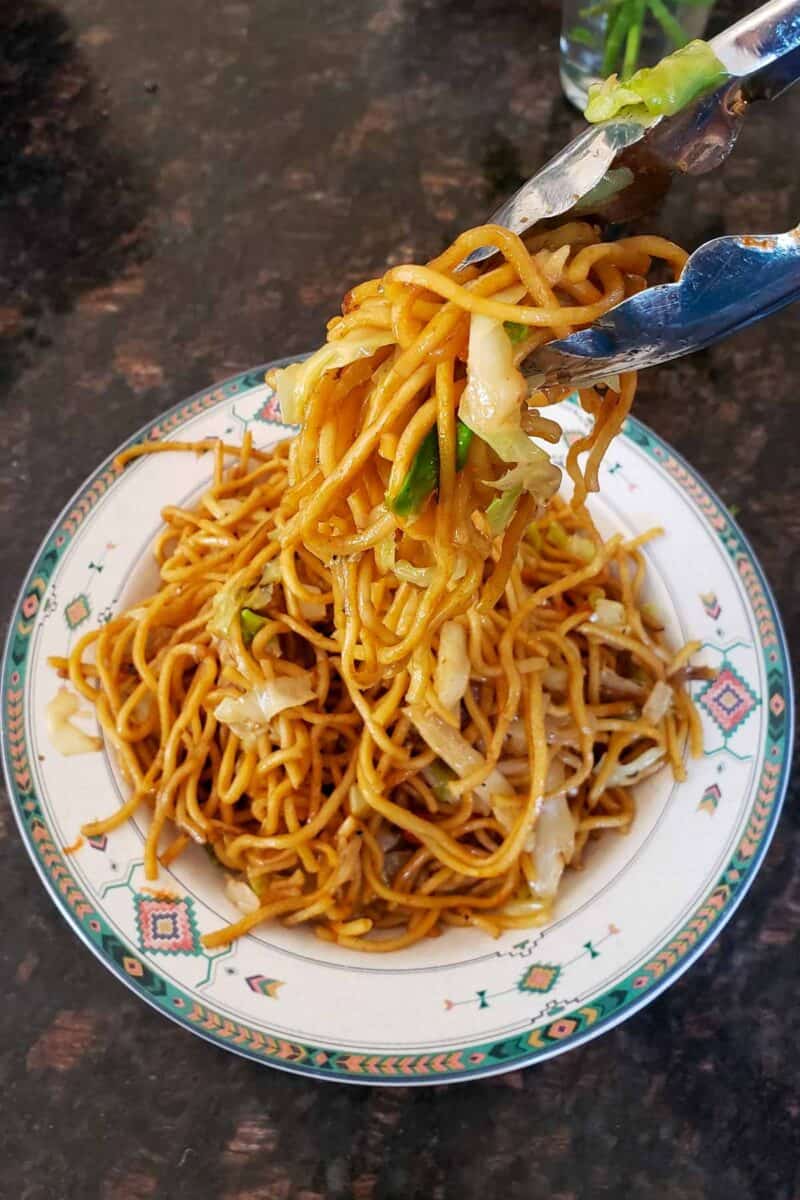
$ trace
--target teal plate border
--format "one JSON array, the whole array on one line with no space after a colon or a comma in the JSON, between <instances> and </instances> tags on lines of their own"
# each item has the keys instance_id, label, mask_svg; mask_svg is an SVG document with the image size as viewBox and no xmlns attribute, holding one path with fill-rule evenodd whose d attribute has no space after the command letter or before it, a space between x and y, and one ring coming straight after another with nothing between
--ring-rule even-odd
<instances>
[{"instance_id":1,"label":"teal plate border","mask_svg":"<svg viewBox=\"0 0 800 1200\"><path fill-rule=\"evenodd\" d=\"M54 571L79 526L120 473L110 456L77 492L48 533L34 559L12 613L2 668L3 702L2 754L11 805L24 843L43 882L63 916L102 963L148 1003L195 1034L245 1057L299 1074L332 1081L401 1085L457 1082L530 1065L588 1041L635 1013L673 983L700 955L729 920L751 884L772 838L788 783L792 757L794 710L793 685L785 634L768 584L747 539L716 495L681 456L638 420L629 418L624 433L686 492L720 541L744 585L757 625L769 699L768 741L759 766L759 779L748 825L725 869L682 929L641 968L592 1001L559 1016L546 1027L454 1051L387 1055L362 1054L272 1037L226 1017L183 993L115 934L80 887L48 827L34 787L23 710L31 637L40 605ZM220 402L263 385L266 366L242 373L175 406L132 436L124 447L171 434L190 418Z\"/></svg>"}]
</instances>

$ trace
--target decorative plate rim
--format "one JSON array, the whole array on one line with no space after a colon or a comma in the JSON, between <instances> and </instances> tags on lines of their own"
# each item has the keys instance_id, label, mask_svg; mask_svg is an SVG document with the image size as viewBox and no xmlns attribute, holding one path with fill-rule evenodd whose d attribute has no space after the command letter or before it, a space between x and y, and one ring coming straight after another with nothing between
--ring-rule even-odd
<instances>
[{"instance_id":1,"label":"decorative plate rim","mask_svg":"<svg viewBox=\"0 0 800 1200\"><path fill-rule=\"evenodd\" d=\"M729 921L754 880L774 834L789 782L794 738L794 689L786 634L770 586L749 541L714 491L676 450L636 418L628 418L624 432L689 494L696 510L736 564L758 624L768 690L782 700L782 709L774 717L759 766L759 779L746 830L722 874L676 936L653 955L646 966L572 1012L562 1014L545 1028L519 1033L503 1040L439 1053L378 1055L293 1043L246 1027L191 999L103 925L102 914L82 892L45 823L28 765L27 738L23 712L29 646L41 598L74 532L121 472L112 463L119 450L146 440L164 438L190 418L231 397L263 385L266 370L304 357L292 355L238 374L202 390L142 426L118 448L82 483L39 543L12 609L1 669L3 689L2 756L9 801L27 851L47 891L69 925L107 969L156 1010L205 1040L252 1060L294 1073L329 1081L403 1086L465 1081L531 1065L584 1043L627 1019L657 997L692 965Z\"/></svg>"}]
</instances>

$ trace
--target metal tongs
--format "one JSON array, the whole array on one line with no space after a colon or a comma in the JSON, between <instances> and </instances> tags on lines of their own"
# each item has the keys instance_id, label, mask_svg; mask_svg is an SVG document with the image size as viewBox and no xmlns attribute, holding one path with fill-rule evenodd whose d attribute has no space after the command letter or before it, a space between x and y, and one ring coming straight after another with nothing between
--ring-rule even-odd
<instances>
[{"instance_id":1,"label":"metal tongs","mask_svg":"<svg viewBox=\"0 0 800 1200\"><path fill-rule=\"evenodd\" d=\"M700 174L717 167L730 154L751 102L776 98L800 78L800 1L772 0L710 41L729 76L723 84L671 117L658 116L646 122L615 119L587 128L488 219L520 234L554 217L600 217L615 224L644 214L664 195L675 173ZM690 256L679 281L637 293L608 312L589 328L539 348L522 364L532 388L550 384L588 384L625 370L639 369L676 358L707 346L800 297L800 226L784 234L721 237L703 244ZM493 246L476 249L465 262L473 264L493 255Z\"/></svg>"}]
</instances>

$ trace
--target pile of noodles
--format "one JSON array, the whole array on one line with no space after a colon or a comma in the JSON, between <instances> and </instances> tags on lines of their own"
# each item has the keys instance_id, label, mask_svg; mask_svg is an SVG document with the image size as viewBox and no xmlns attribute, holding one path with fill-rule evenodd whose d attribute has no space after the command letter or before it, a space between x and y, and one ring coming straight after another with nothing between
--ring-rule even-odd
<instances>
[{"instance_id":1,"label":"pile of noodles","mask_svg":"<svg viewBox=\"0 0 800 1200\"><path fill-rule=\"evenodd\" d=\"M657 259L680 273L685 253L657 237L633 237L605 245L588 224L572 223L523 241L496 226L472 230L426 267L400 266L350 292L317 354L272 376L287 421L301 425L299 434L268 451L218 442L144 444L121 456L180 449L213 455L214 477L195 509L166 508L155 550L162 582L154 595L85 636L58 666L91 703L132 787L129 801L114 815L85 827L86 836L114 829L143 804L151 806L144 865L151 880L192 842L205 844L225 869L228 892L243 917L203 940L218 947L267 919L310 926L319 937L361 950L391 951L458 924L497 933L546 921L566 865L577 866L594 834L630 827L636 784L666 764L682 779L684 743L700 751L700 727L686 687L694 643L677 650L664 645L659 614L642 601L645 538L601 540L584 505L605 451L630 409L636 378L627 376L579 393L593 431L571 445L565 462L575 490L570 505L556 495L561 475L546 453L562 432L542 411L564 393L529 395L518 366L533 347L589 323L646 283ZM499 253L481 270L460 265L472 249L489 242Z\"/></svg>"}]
</instances>

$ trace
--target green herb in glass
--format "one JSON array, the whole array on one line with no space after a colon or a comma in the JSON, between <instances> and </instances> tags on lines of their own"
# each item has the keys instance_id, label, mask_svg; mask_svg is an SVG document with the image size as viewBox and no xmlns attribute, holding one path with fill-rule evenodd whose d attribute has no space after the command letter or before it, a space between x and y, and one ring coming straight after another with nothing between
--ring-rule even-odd
<instances>
[{"instance_id":1,"label":"green herb in glass","mask_svg":"<svg viewBox=\"0 0 800 1200\"><path fill-rule=\"evenodd\" d=\"M630 79L637 70L642 49L643 36L648 24L660 27L670 49L678 49L689 43L691 35L682 25L678 15L680 9L692 7L709 7L709 0L594 0L579 11L580 19L591 23L604 18L605 30L602 46L601 74L606 77L616 72L622 81ZM570 30L569 36L574 42L591 47L597 44L595 35L587 25L579 24Z\"/></svg>"}]
</instances>

